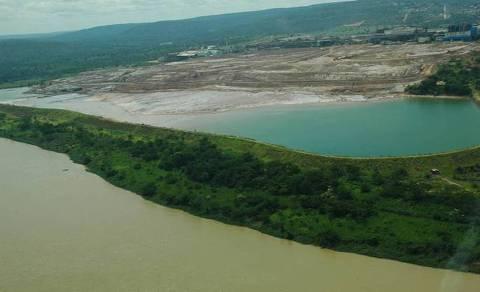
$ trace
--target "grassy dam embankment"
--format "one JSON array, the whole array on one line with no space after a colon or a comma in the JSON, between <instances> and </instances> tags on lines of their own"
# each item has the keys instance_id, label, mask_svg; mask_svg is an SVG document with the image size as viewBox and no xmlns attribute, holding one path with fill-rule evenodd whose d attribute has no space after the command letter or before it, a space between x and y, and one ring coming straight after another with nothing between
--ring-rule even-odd
<instances>
[{"instance_id":1,"label":"grassy dam embankment","mask_svg":"<svg viewBox=\"0 0 480 292\"><path fill-rule=\"evenodd\" d=\"M292 151L285 148L233 137L196 133L117 122L74 112L0 105L0 137L35 145L48 150L67 154L74 162L85 165L87 169L115 185L134 192L149 200L203 217L252 228L274 236L327 248L435 267L480 273L480 247L478 243L480 211L480 148L438 155L400 158L360 159L327 157ZM432 169L438 169L440 174L432 174Z\"/></svg>"}]
</instances>

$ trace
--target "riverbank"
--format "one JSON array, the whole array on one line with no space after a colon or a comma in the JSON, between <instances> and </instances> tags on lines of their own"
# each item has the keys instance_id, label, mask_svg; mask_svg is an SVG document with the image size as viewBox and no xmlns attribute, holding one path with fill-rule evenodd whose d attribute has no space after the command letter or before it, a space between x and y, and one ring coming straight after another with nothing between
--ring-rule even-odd
<instances>
[{"instance_id":1,"label":"riverbank","mask_svg":"<svg viewBox=\"0 0 480 292\"><path fill-rule=\"evenodd\" d=\"M199 216L248 227L279 237L338 250L430 266L480 273L480 247L477 240L480 199L476 182L479 175L475 166L480 160L480 150L476 149L444 155L398 159L339 159L305 154L263 144L222 136L194 133L116 122L65 111L25 108L1 105L0 136L37 145L49 150L66 153L74 160L115 185L137 193L149 200L168 206L182 209ZM434 168L440 169L442 177L461 185L457 186L429 173Z\"/></svg>"}]
</instances>

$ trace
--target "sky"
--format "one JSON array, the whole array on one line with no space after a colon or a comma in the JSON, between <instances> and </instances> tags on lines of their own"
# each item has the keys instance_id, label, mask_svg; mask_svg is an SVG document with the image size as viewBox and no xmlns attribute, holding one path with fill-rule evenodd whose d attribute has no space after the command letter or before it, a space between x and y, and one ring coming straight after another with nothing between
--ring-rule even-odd
<instances>
[{"instance_id":1,"label":"sky","mask_svg":"<svg viewBox=\"0 0 480 292\"><path fill-rule=\"evenodd\" d=\"M329 2L336 2L341 0L0 0L0 35L67 31L109 24L144 22L187 18L206 15L220 14L234 12L259 10L271 8L301 6Z\"/></svg>"}]
</instances>

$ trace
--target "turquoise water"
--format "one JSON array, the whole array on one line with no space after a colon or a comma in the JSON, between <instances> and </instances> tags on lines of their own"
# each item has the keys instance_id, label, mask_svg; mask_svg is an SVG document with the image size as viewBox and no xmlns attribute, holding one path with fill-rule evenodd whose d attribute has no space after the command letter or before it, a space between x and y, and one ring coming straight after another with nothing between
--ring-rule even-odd
<instances>
[{"instance_id":1,"label":"turquoise water","mask_svg":"<svg viewBox=\"0 0 480 292\"><path fill-rule=\"evenodd\" d=\"M360 103L289 106L281 106L228 112L211 115L201 115L184 123L181 127L185 128L224 134L235 135L252 138L260 141L282 145L295 149L327 155L354 156L361 157L427 154L457 150L480 145L480 107L471 101L414 99L401 99L403 100Z\"/></svg>"},{"instance_id":2,"label":"turquoise water","mask_svg":"<svg viewBox=\"0 0 480 292\"><path fill-rule=\"evenodd\" d=\"M35 97L36 95L25 93L30 89L26 87L23 88L18 88L6 89L0 90L0 102L9 101L14 100L20 98L26 98Z\"/></svg>"},{"instance_id":3,"label":"turquoise water","mask_svg":"<svg viewBox=\"0 0 480 292\"><path fill-rule=\"evenodd\" d=\"M464 100L400 99L400 100L309 105L290 105L249 109L212 114L175 116L178 122L174 122L168 126L179 128L246 137L295 149L327 155L363 157L400 156L437 153L458 150L480 145L480 106L470 101ZM148 120L142 120L147 116L137 115L134 120L128 120L128 116L114 115L110 108L87 102L78 95L74 94L38 99L32 95L24 94L27 88L0 90L0 102L11 102L16 100L15 104L42 107L67 109L124 120L162 126L166 117L148 116Z\"/></svg>"}]
</instances>

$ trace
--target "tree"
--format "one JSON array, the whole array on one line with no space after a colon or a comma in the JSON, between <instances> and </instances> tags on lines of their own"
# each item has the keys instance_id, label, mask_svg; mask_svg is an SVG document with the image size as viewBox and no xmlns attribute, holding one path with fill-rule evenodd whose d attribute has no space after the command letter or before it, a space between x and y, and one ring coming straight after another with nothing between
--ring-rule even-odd
<instances>
[{"instance_id":1,"label":"tree","mask_svg":"<svg viewBox=\"0 0 480 292\"><path fill-rule=\"evenodd\" d=\"M152 182L150 182L145 184L144 184L141 189L141 195L145 197L152 197L156 194L157 190L157 189L156 185Z\"/></svg>"},{"instance_id":2,"label":"tree","mask_svg":"<svg viewBox=\"0 0 480 292\"><path fill-rule=\"evenodd\" d=\"M350 200L353 198L352 191L349 187L349 186L344 183L342 183L336 188L335 188L334 192L336 196L339 200Z\"/></svg>"},{"instance_id":3,"label":"tree","mask_svg":"<svg viewBox=\"0 0 480 292\"><path fill-rule=\"evenodd\" d=\"M339 237L338 233L331 229L327 229L322 231L318 233L316 237L316 241L320 246L328 248L332 248L338 245L341 240L340 235Z\"/></svg>"},{"instance_id":4,"label":"tree","mask_svg":"<svg viewBox=\"0 0 480 292\"><path fill-rule=\"evenodd\" d=\"M408 177L408 173L406 169L402 168L398 168L400 169L397 169L392 172L391 179L395 181L398 180L402 180L407 178Z\"/></svg>"}]
</instances>

